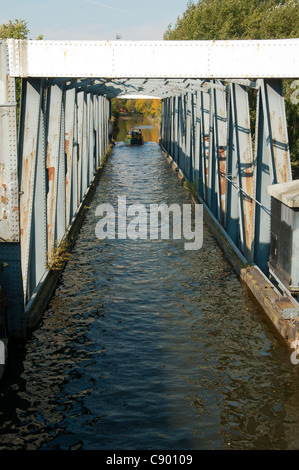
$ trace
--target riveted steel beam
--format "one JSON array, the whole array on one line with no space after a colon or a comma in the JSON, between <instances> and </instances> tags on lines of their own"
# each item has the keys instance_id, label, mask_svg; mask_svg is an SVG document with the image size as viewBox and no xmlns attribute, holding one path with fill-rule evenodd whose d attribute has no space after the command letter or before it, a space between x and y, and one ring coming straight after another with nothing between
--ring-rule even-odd
<instances>
[{"instance_id":1,"label":"riveted steel beam","mask_svg":"<svg viewBox=\"0 0 299 470\"><path fill-rule=\"evenodd\" d=\"M232 78L293 77L297 78L297 72L299 64L299 39L273 40L195 41L32 41L8 39L9 48L10 68L11 76L28 77L105 77L120 78L124 77L149 78ZM138 57L138 60L128 60L128 57Z\"/></svg>"},{"instance_id":2,"label":"riveted steel beam","mask_svg":"<svg viewBox=\"0 0 299 470\"><path fill-rule=\"evenodd\" d=\"M17 149L16 103L15 80L9 77L8 61L8 57L6 45L2 42L0 45L0 52L1 56L0 69L0 138L2 144L0 150L0 167L1 171L0 175L1 179L0 184L0 214L1 226L0 237L7 242L19 242L19 207L18 172Z\"/></svg>"},{"instance_id":3,"label":"riveted steel beam","mask_svg":"<svg viewBox=\"0 0 299 470\"><path fill-rule=\"evenodd\" d=\"M18 156L17 127L17 113L15 80L9 77L8 49L5 43L1 41L0 44L0 285L4 289L8 301L7 316L7 320L8 334L14 336L25 336L24 298L21 265L20 235L19 224L19 188L18 175L19 171Z\"/></svg>"}]
</instances>

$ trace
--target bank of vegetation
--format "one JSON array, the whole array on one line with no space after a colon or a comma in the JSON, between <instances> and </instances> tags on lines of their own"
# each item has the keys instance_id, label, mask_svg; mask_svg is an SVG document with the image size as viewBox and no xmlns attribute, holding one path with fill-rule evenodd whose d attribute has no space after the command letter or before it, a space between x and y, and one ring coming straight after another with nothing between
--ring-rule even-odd
<instances>
[{"instance_id":1,"label":"bank of vegetation","mask_svg":"<svg viewBox=\"0 0 299 470\"><path fill-rule=\"evenodd\" d=\"M161 116L161 100L157 99L127 99L115 98L111 100L111 111L113 123L113 135L114 139L118 132L118 121L120 117L125 116L143 116L147 117L148 122L154 126L160 126Z\"/></svg>"},{"instance_id":2,"label":"bank of vegetation","mask_svg":"<svg viewBox=\"0 0 299 470\"><path fill-rule=\"evenodd\" d=\"M142 115L147 117L154 123L159 123L161 116L161 100L157 99L123 99L115 98L111 100L112 111L112 115L116 120L121 115Z\"/></svg>"},{"instance_id":3,"label":"bank of vegetation","mask_svg":"<svg viewBox=\"0 0 299 470\"><path fill-rule=\"evenodd\" d=\"M299 0L201 0L197 3L192 1L188 2L186 11L179 17L174 25L169 25L164 35L164 40L239 40L299 38ZM299 109L297 99L290 98L299 95L294 92L294 80L284 80L284 89L288 127L290 150L292 165L294 169L299 169ZM254 121L254 109L251 116ZM297 90L299 87L296 83Z\"/></svg>"}]
</instances>

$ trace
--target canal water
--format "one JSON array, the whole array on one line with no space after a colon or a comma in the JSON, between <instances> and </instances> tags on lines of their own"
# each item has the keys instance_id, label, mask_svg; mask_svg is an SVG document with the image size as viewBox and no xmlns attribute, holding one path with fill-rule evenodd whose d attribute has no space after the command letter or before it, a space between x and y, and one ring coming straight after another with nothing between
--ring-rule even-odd
<instances>
[{"instance_id":1,"label":"canal water","mask_svg":"<svg viewBox=\"0 0 299 470\"><path fill-rule=\"evenodd\" d=\"M95 235L95 228L99 219L95 214L97 206L105 202L116 205L118 196L127 196L127 204L173 203L190 204L188 195L165 160L157 142L146 142L143 146L130 148L118 140L107 163L69 261L39 326L24 343L12 345L14 353L0 389L0 450L19 449L159 450L226 449L299 449L299 390L298 367L291 363L290 352L278 339L257 309L208 229L204 226L204 243L199 251L184 250L184 240L99 240Z\"/></svg>"},{"instance_id":2,"label":"canal water","mask_svg":"<svg viewBox=\"0 0 299 470\"><path fill-rule=\"evenodd\" d=\"M130 116L121 116L118 120L114 135L114 140L125 142L127 134L130 128L136 127L141 128L145 143L146 142L154 142L158 143L160 134L159 124L154 125L151 121L151 119L145 116L135 115Z\"/></svg>"}]
</instances>

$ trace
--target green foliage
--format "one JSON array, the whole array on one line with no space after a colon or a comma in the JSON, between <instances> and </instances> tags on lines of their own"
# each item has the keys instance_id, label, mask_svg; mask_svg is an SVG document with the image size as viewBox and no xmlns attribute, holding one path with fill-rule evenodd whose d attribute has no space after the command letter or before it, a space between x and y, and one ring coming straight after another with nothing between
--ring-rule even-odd
<instances>
[{"instance_id":1,"label":"green foliage","mask_svg":"<svg viewBox=\"0 0 299 470\"><path fill-rule=\"evenodd\" d=\"M10 38L17 39L27 39L28 35L30 31L25 20L20 20L16 19L13 23L10 19L7 24L2 24L0 27L0 39L6 39ZM21 93L21 79L16 79L16 99L18 104L17 107L17 120L19 120L20 101ZM38 35L37 40L43 39L43 35Z\"/></svg>"},{"instance_id":2,"label":"green foliage","mask_svg":"<svg viewBox=\"0 0 299 470\"><path fill-rule=\"evenodd\" d=\"M299 37L299 21L295 19L299 17L299 4L298 0L200 0L197 5L190 1L186 9L182 16L178 18L173 28L170 24L164 35L164 39L169 40L218 40L241 39L268 39L291 38Z\"/></svg>"},{"instance_id":3,"label":"green foliage","mask_svg":"<svg viewBox=\"0 0 299 470\"><path fill-rule=\"evenodd\" d=\"M18 39L26 39L30 31L29 30L25 21L16 19L14 23L13 23L10 19L8 24L2 24L0 27L0 38L3 39L11 38Z\"/></svg>"},{"instance_id":4,"label":"green foliage","mask_svg":"<svg viewBox=\"0 0 299 470\"><path fill-rule=\"evenodd\" d=\"M29 30L25 21L16 19L14 23L10 20L7 24L2 24L0 27L0 39L6 39L10 38L19 39L26 39L30 31ZM16 99L18 104L17 107L17 120L19 120L20 101L21 91L21 79L16 79Z\"/></svg>"},{"instance_id":5,"label":"green foliage","mask_svg":"<svg viewBox=\"0 0 299 470\"><path fill-rule=\"evenodd\" d=\"M164 35L164 40L234 40L299 38L299 0L200 0L197 4L192 1L188 3L186 11L177 20L175 26L169 25ZM292 80L284 80L285 101L291 158L293 166L299 168L299 111L298 104L292 103L291 96L294 90L291 89ZM254 129L255 112L253 106L251 114L252 129ZM253 104L254 97L252 92L249 97Z\"/></svg>"},{"instance_id":6,"label":"green foliage","mask_svg":"<svg viewBox=\"0 0 299 470\"><path fill-rule=\"evenodd\" d=\"M284 80L284 91L286 111L287 116L288 128L288 134L290 146L290 154L293 167L298 171L299 167L299 113L298 104L292 98L296 92L299 96L299 80L295 81L297 82L297 92L292 88L292 84L295 82L291 80Z\"/></svg>"}]
</instances>

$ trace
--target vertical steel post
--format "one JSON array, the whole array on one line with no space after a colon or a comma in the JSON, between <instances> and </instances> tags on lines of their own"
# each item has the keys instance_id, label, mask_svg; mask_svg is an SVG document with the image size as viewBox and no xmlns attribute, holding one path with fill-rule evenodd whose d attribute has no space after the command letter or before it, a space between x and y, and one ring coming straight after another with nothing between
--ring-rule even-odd
<instances>
[{"instance_id":1,"label":"vertical steel post","mask_svg":"<svg viewBox=\"0 0 299 470\"><path fill-rule=\"evenodd\" d=\"M251 262L253 258L254 222L255 204L253 199L255 195L254 190L253 158L252 151L252 145L248 93L247 89L243 86L236 84L232 84L232 112L234 123L234 148L236 153L237 169L237 179L236 183L239 188L238 194L239 208L240 243L242 251L247 260Z\"/></svg>"},{"instance_id":2,"label":"vertical steel post","mask_svg":"<svg viewBox=\"0 0 299 470\"><path fill-rule=\"evenodd\" d=\"M162 99L161 108L161 121L160 132L160 136L162 144L164 147L165 149L165 99Z\"/></svg>"},{"instance_id":3,"label":"vertical steel post","mask_svg":"<svg viewBox=\"0 0 299 470\"><path fill-rule=\"evenodd\" d=\"M47 158L46 162L48 191L47 194L47 206L48 250L49 255L53 252L58 235L57 230L57 210L58 202L62 197L61 191L58 193L58 185L61 180L61 174L62 170L61 165L65 165L61 161L61 156L62 152L61 145L61 131L63 111L63 89L57 85L52 85L48 91L48 98L46 120L46 126L47 132L46 136L47 144Z\"/></svg>"},{"instance_id":4,"label":"vertical steel post","mask_svg":"<svg viewBox=\"0 0 299 470\"><path fill-rule=\"evenodd\" d=\"M175 136L175 98L173 95L170 99L171 103L171 141L170 150L170 154L173 158L174 152L175 141L174 143Z\"/></svg>"},{"instance_id":5,"label":"vertical steel post","mask_svg":"<svg viewBox=\"0 0 299 470\"><path fill-rule=\"evenodd\" d=\"M64 86L62 86L61 107L60 123L59 134L59 141L58 166L57 196L56 213L56 221L55 240L59 244L65 234L66 230L66 165L65 142L65 93Z\"/></svg>"},{"instance_id":6,"label":"vertical steel post","mask_svg":"<svg viewBox=\"0 0 299 470\"><path fill-rule=\"evenodd\" d=\"M106 153L109 142L109 127L110 109L109 102L105 96L104 99L104 106L105 114L104 118L105 132L105 143L104 150Z\"/></svg>"},{"instance_id":7,"label":"vertical steel post","mask_svg":"<svg viewBox=\"0 0 299 470\"><path fill-rule=\"evenodd\" d=\"M203 179L201 163L202 163L202 153L201 130L201 93L198 91L195 96L195 130L194 153L194 180L196 184L196 188L199 193L202 198L203 196L202 191Z\"/></svg>"},{"instance_id":8,"label":"vertical steel post","mask_svg":"<svg viewBox=\"0 0 299 470\"><path fill-rule=\"evenodd\" d=\"M186 152L185 145L185 127L186 123L185 118L185 99L184 95L181 95L179 101L180 105L179 110L179 155L178 164L183 173L184 173L185 165L185 150Z\"/></svg>"},{"instance_id":9,"label":"vertical steel post","mask_svg":"<svg viewBox=\"0 0 299 470\"><path fill-rule=\"evenodd\" d=\"M208 203L208 174L209 170L208 166L209 150L209 120L210 98L210 94L208 93L200 92L201 100L201 132L202 162L203 184L203 197L205 202Z\"/></svg>"},{"instance_id":10,"label":"vertical steel post","mask_svg":"<svg viewBox=\"0 0 299 470\"><path fill-rule=\"evenodd\" d=\"M94 96L93 94L89 94L88 107L88 116L89 120L88 129L88 156L89 166L88 183L88 187L93 179L95 169L94 156L94 144L95 146L94 139Z\"/></svg>"},{"instance_id":11,"label":"vertical steel post","mask_svg":"<svg viewBox=\"0 0 299 470\"><path fill-rule=\"evenodd\" d=\"M267 142L268 156L269 160L271 160L271 165L273 173L273 177L276 183L286 182L292 180L290 156L285 109L282 80L278 79L269 79L261 81L261 87L263 107L265 111L265 125L268 136Z\"/></svg>"},{"instance_id":12,"label":"vertical steel post","mask_svg":"<svg viewBox=\"0 0 299 470\"><path fill-rule=\"evenodd\" d=\"M196 149L195 151L196 139L196 134L197 116L196 112L197 104L196 94L192 93L191 98L191 181L195 183L196 186L195 162L195 157Z\"/></svg>"},{"instance_id":13,"label":"vertical steel post","mask_svg":"<svg viewBox=\"0 0 299 470\"><path fill-rule=\"evenodd\" d=\"M100 155L99 134L99 122L100 124L99 115L99 97L96 93L94 96L94 120L95 144L94 142L95 148L95 169L98 169L100 162Z\"/></svg>"},{"instance_id":14,"label":"vertical steel post","mask_svg":"<svg viewBox=\"0 0 299 470\"><path fill-rule=\"evenodd\" d=\"M79 173L78 169L79 151L79 142L78 119L78 94L75 90L75 96L74 119L74 126L73 147L72 170L72 207L70 216L73 217L77 211L78 203L78 195L79 187L78 183Z\"/></svg>"},{"instance_id":15,"label":"vertical steel post","mask_svg":"<svg viewBox=\"0 0 299 470\"><path fill-rule=\"evenodd\" d=\"M77 139L78 143L77 150L77 155L78 160L77 169L78 178L77 179L78 184L77 197L78 195L77 204L77 208L82 200L83 193L82 188L82 159L83 137L83 121L84 99L84 92L79 92L77 95Z\"/></svg>"},{"instance_id":16,"label":"vertical steel post","mask_svg":"<svg viewBox=\"0 0 299 470\"><path fill-rule=\"evenodd\" d=\"M229 184L227 185L226 198L226 208L225 229L233 242L238 248L239 242L239 219L238 194L237 183L238 179L237 166L237 157L235 149L235 133L234 126L235 126L233 110L232 110L234 101L232 95L232 84L230 84L228 96L228 104L227 108L228 116L228 123L227 138L228 140L226 173L230 180Z\"/></svg>"},{"instance_id":17,"label":"vertical steel post","mask_svg":"<svg viewBox=\"0 0 299 470\"><path fill-rule=\"evenodd\" d=\"M178 115L179 117L179 111L178 107L179 105L179 101L178 96L175 96L174 99L174 151L173 156L174 160L177 164L178 161L179 145L178 141L179 137L178 127L179 123Z\"/></svg>"},{"instance_id":18,"label":"vertical steel post","mask_svg":"<svg viewBox=\"0 0 299 470\"><path fill-rule=\"evenodd\" d=\"M182 100L182 96L179 96L178 99L178 154L177 163L180 169L181 167L182 169L183 153L183 141L184 123L183 119Z\"/></svg>"},{"instance_id":19,"label":"vertical steel post","mask_svg":"<svg viewBox=\"0 0 299 470\"><path fill-rule=\"evenodd\" d=\"M215 131L214 135L215 139L215 179L216 177L215 185L216 199L215 203L217 204L217 220L224 226L225 213L226 207L225 208L226 196L226 166L227 144L227 120L226 97L226 92L218 89L213 89L214 99L214 127Z\"/></svg>"},{"instance_id":20,"label":"vertical steel post","mask_svg":"<svg viewBox=\"0 0 299 470\"><path fill-rule=\"evenodd\" d=\"M98 95L98 130L99 154L99 163L100 165L103 153L103 105L102 107L103 97L100 95Z\"/></svg>"},{"instance_id":21,"label":"vertical steel post","mask_svg":"<svg viewBox=\"0 0 299 470\"><path fill-rule=\"evenodd\" d=\"M186 96L186 143L185 160L184 173L190 182L191 180L192 182L192 165L191 167L192 158L191 151L192 153L191 138L192 140L191 129L192 125L191 121L192 117L192 97L190 92Z\"/></svg>"},{"instance_id":22,"label":"vertical steel post","mask_svg":"<svg viewBox=\"0 0 299 470\"><path fill-rule=\"evenodd\" d=\"M37 284L41 279L45 270L47 243L46 197L45 164L45 136L43 91L42 80L38 79L23 80L22 93L22 104L20 114L20 136L19 140L20 170L20 227L24 299L25 305L30 298Z\"/></svg>"},{"instance_id":23,"label":"vertical steel post","mask_svg":"<svg viewBox=\"0 0 299 470\"><path fill-rule=\"evenodd\" d=\"M66 108L65 115L65 142L66 164L66 197L65 195L66 203L66 226L68 229L74 214L74 199L76 199L75 193L77 172L74 164L77 160L76 156L75 135L75 126L76 114L75 110L76 98L76 88L67 89L65 106Z\"/></svg>"},{"instance_id":24,"label":"vertical steel post","mask_svg":"<svg viewBox=\"0 0 299 470\"><path fill-rule=\"evenodd\" d=\"M291 181L291 169L284 103L281 80L258 80L259 87L257 98L257 110L256 133L255 150L256 172L256 198L260 204L256 206L254 260L266 274L268 271L268 267L267 263L269 258L270 240L270 208L271 204L270 197L266 190L267 186L272 184Z\"/></svg>"},{"instance_id":25,"label":"vertical steel post","mask_svg":"<svg viewBox=\"0 0 299 470\"><path fill-rule=\"evenodd\" d=\"M8 334L11 336L18 336L23 337L25 333L24 299L21 266L19 224L19 197L18 168L17 123L17 106L16 99L15 80L9 77L8 51L5 41L0 41L0 223L0 284L5 290L8 301Z\"/></svg>"},{"instance_id":26,"label":"vertical steel post","mask_svg":"<svg viewBox=\"0 0 299 470\"><path fill-rule=\"evenodd\" d=\"M104 95L103 98L102 104L103 120L103 155L105 154L107 142L106 122L106 100Z\"/></svg>"},{"instance_id":27,"label":"vertical steel post","mask_svg":"<svg viewBox=\"0 0 299 470\"><path fill-rule=\"evenodd\" d=\"M89 125L88 118L88 94L85 90L83 93L84 98L83 103L83 109L82 132L81 156L81 162L82 166L81 168L82 172L81 173L81 196L80 201L82 201L84 195L88 187L88 168L89 164L88 157L88 123Z\"/></svg>"},{"instance_id":28,"label":"vertical steel post","mask_svg":"<svg viewBox=\"0 0 299 470\"><path fill-rule=\"evenodd\" d=\"M208 185L207 198L207 204L210 209L216 218L215 187L215 180L216 176L215 174L216 170L215 165L215 152L214 145L215 147L214 136L214 123L215 119L214 98L214 94L212 89L210 94L209 113L209 129L208 162L208 176L207 181Z\"/></svg>"},{"instance_id":29,"label":"vertical steel post","mask_svg":"<svg viewBox=\"0 0 299 470\"><path fill-rule=\"evenodd\" d=\"M170 116L169 118L170 110L170 99L168 98L166 98L165 108L165 124L166 128L165 137L165 142L166 146L165 147L168 153L169 153L170 149Z\"/></svg>"}]
</instances>

